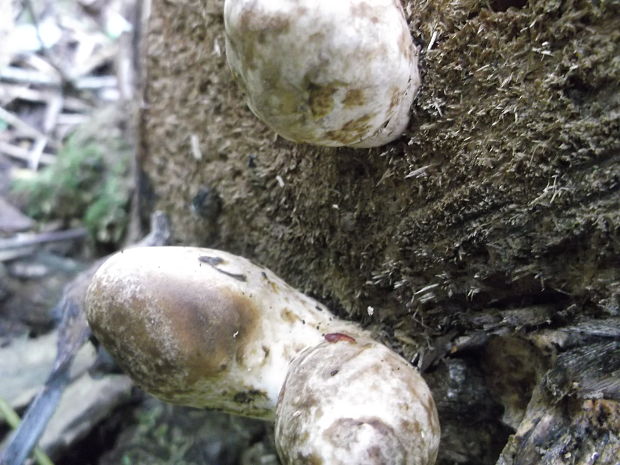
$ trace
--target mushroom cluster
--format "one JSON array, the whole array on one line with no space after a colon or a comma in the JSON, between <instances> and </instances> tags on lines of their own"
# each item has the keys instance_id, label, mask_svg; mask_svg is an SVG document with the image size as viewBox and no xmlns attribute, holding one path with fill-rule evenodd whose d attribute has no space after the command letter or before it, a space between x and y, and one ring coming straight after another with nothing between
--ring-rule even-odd
<instances>
[{"instance_id":1,"label":"mushroom cluster","mask_svg":"<svg viewBox=\"0 0 620 465\"><path fill-rule=\"evenodd\" d=\"M401 136L408 123L410 107L420 84L417 60L418 56L399 0L225 0L224 12L227 61L235 77L245 91L249 107L255 115L283 137L292 141L327 146L373 147L383 145Z\"/></svg>"},{"instance_id":2,"label":"mushroom cluster","mask_svg":"<svg viewBox=\"0 0 620 465\"><path fill-rule=\"evenodd\" d=\"M435 405L427 385L415 369L391 350L370 338L369 334L354 323L339 320L321 304L293 288L270 271L238 256L212 249L184 247L131 248L114 255L99 268L89 287L86 300L87 318L96 337L142 389L168 402L197 407L205 407L276 422L276 447L284 465L325 464L429 465L435 462L440 432Z\"/></svg>"}]
</instances>

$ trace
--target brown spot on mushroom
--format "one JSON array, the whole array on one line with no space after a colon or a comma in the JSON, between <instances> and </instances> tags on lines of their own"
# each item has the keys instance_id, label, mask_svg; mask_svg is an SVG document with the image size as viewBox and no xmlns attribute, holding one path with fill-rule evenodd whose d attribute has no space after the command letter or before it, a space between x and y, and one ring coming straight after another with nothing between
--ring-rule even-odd
<instances>
[{"instance_id":1,"label":"brown spot on mushroom","mask_svg":"<svg viewBox=\"0 0 620 465\"><path fill-rule=\"evenodd\" d=\"M240 14L238 35L234 36L228 36L228 41L227 46L231 46L237 55L243 58L249 69L253 69L257 66L256 58L257 60L256 44L266 42L269 36L286 33L290 26L290 18L286 15L270 14L261 10L257 10L251 5L247 5L242 10Z\"/></svg>"},{"instance_id":2,"label":"brown spot on mushroom","mask_svg":"<svg viewBox=\"0 0 620 465\"><path fill-rule=\"evenodd\" d=\"M421 432L421 428L419 423L415 421L401 421L399 425L400 430L403 431L408 431L413 435L419 435Z\"/></svg>"},{"instance_id":3,"label":"brown spot on mushroom","mask_svg":"<svg viewBox=\"0 0 620 465\"><path fill-rule=\"evenodd\" d=\"M232 359L233 354L244 348L253 331L254 323L258 316L257 310L251 300L245 296L233 293L225 288L187 288L178 283L170 284L168 279L158 284L153 282L157 289L169 286L169 289L158 296L175 334L180 348L183 365L189 367L187 382L190 383L204 376L211 376L218 373L223 363Z\"/></svg>"},{"instance_id":4,"label":"brown spot on mushroom","mask_svg":"<svg viewBox=\"0 0 620 465\"><path fill-rule=\"evenodd\" d=\"M323 32L315 32L308 37L308 43L318 43L323 40L324 36L325 38L325 33Z\"/></svg>"},{"instance_id":5,"label":"brown spot on mushroom","mask_svg":"<svg viewBox=\"0 0 620 465\"><path fill-rule=\"evenodd\" d=\"M395 87L391 89L391 96L389 110L390 112L399 105L400 101L402 97L402 93L399 89Z\"/></svg>"},{"instance_id":6,"label":"brown spot on mushroom","mask_svg":"<svg viewBox=\"0 0 620 465\"><path fill-rule=\"evenodd\" d=\"M261 272L261 275L263 279L267 282L273 292L277 294L279 291L280 290L277 284L271 280L269 278L265 272Z\"/></svg>"},{"instance_id":7,"label":"brown spot on mushroom","mask_svg":"<svg viewBox=\"0 0 620 465\"><path fill-rule=\"evenodd\" d=\"M345 95L345 97L342 102L346 108L350 108L356 106L360 106L365 104L364 94L362 89L349 89Z\"/></svg>"},{"instance_id":8,"label":"brown spot on mushroom","mask_svg":"<svg viewBox=\"0 0 620 465\"><path fill-rule=\"evenodd\" d=\"M282 33L287 31L290 26L290 15L267 13L263 10L255 8L255 6L251 4L247 4L242 10L240 16L240 29L246 32L251 32L268 31L274 33Z\"/></svg>"},{"instance_id":9,"label":"brown spot on mushroom","mask_svg":"<svg viewBox=\"0 0 620 465\"><path fill-rule=\"evenodd\" d=\"M90 311L89 320L93 332L108 349L124 371L128 372L141 387L166 400L175 402L178 396L191 391L194 384L202 379L216 376L228 368L228 362L234 358L237 352L244 350L252 336L258 315L255 305L245 296L231 293L228 289L181 282L173 276L156 274L143 279L138 291L127 294L109 295L111 291L121 291L95 282L91 286L89 299L95 311ZM97 305L105 306L105 310L97 311Z\"/></svg>"},{"instance_id":10,"label":"brown spot on mushroom","mask_svg":"<svg viewBox=\"0 0 620 465\"><path fill-rule=\"evenodd\" d=\"M351 15L354 17L366 18L371 22L377 24L380 20L381 15L379 9L366 2L351 2Z\"/></svg>"},{"instance_id":11,"label":"brown spot on mushroom","mask_svg":"<svg viewBox=\"0 0 620 465\"><path fill-rule=\"evenodd\" d=\"M308 455L303 457L304 462L299 462L301 463L309 465L324 465L324 461L318 455L314 454L310 454Z\"/></svg>"},{"instance_id":12,"label":"brown spot on mushroom","mask_svg":"<svg viewBox=\"0 0 620 465\"><path fill-rule=\"evenodd\" d=\"M400 36L399 41L399 49L401 53L402 53L406 60L410 61L412 58L413 50L413 46L410 38L410 34L408 30L403 30Z\"/></svg>"},{"instance_id":13,"label":"brown spot on mushroom","mask_svg":"<svg viewBox=\"0 0 620 465\"><path fill-rule=\"evenodd\" d=\"M365 132L369 130L370 126L368 122L375 116L370 113L359 118L347 122L338 130L331 130L326 133L329 138L344 144L350 144L359 141Z\"/></svg>"},{"instance_id":14,"label":"brown spot on mushroom","mask_svg":"<svg viewBox=\"0 0 620 465\"><path fill-rule=\"evenodd\" d=\"M309 83L308 88L309 97L308 98L308 103L312 114L315 119L319 119L324 117L330 113L334 107L333 95L337 91L338 87L335 85L320 85L313 83Z\"/></svg>"},{"instance_id":15,"label":"brown spot on mushroom","mask_svg":"<svg viewBox=\"0 0 620 465\"><path fill-rule=\"evenodd\" d=\"M282 319L289 323L293 323L299 320L299 317L292 311L288 308L285 307L281 312L281 315Z\"/></svg>"}]
</instances>

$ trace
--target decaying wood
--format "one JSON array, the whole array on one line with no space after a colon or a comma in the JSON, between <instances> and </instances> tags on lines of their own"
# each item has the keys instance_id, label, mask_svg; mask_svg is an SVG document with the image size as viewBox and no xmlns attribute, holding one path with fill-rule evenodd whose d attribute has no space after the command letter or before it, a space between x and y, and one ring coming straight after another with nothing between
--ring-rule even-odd
<instances>
[{"instance_id":1,"label":"decaying wood","mask_svg":"<svg viewBox=\"0 0 620 465\"><path fill-rule=\"evenodd\" d=\"M251 115L225 64L221 1L184 0L177 2L154 1L145 52L147 69L141 117L140 190L144 212L155 206L172 215L177 242L204 244L247 255L341 312L370 326L387 342L424 369L438 402L444 432L439 464L616 463L620 454L617 401L617 319L620 314L620 170L619 31L620 7L617 2L565 1L402 1L415 41L420 47L423 82L407 134L396 143L374 150L327 149L294 144L277 138Z\"/></svg>"},{"instance_id":2,"label":"decaying wood","mask_svg":"<svg viewBox=\"0 0 620 465\"><path fill-rule=\"evenodd\" d=\"M617 464L620 446L620 342L617 337L618 323L616 319L611 330L616 333L615 340L590 344L565 352L558 356L555 366L548 372L534 392L518 430L510 439L499 460L498 465L553 464Z\"/></svg>"}]
</instances>

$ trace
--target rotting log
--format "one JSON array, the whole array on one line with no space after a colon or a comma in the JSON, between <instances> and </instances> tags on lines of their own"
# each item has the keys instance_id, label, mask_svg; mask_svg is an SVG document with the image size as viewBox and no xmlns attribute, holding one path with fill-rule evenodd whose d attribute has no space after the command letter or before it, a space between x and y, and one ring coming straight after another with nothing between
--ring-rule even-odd
<instances>
[{"instance_id":1,"label":"rotting log","mask_svg":"<svg viewBox=\"0 0 620 465\"><path fill-rule=\"evenodd\" d=\"M188 245L206 245L251 257L346 317L368 324L387 343L422 368L438 400L443 433L439 464L613 464L620 453L618 332L620 312L620 60L620 4L616 1L559 0L459 1L402 1L416 43L420 48L423 86L415 101L407 135L388 146L372 150L332 149L298 145L278 138L251 114L225 63L222 1L153 0L144 53L146 70L139 124L140 201L144 214L158 207L171 216L176 242Z\"/></svg>"}]
</instances>

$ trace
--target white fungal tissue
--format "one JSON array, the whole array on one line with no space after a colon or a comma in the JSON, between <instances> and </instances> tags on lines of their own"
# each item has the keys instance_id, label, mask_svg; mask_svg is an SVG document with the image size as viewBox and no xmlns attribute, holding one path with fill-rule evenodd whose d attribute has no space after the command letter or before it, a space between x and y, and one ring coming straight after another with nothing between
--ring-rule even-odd
<instances>
[{"instance_id":1,"label":"white fungal tissue","mask_svg":"<svg viewBox=\"0 0 620 465\"><path fill-rule=\"evenodd\" d=\"M407 127L411 105L420 83L417 60L418 56L399 0L226 0L224 8L227 60L234 75L246 92L249 107L255 115L283 137L292 141L327 146L373 147L383 145L399 137Z\"/></svg>"},{"instance_id":2,"label":"white fungal tissue","mask_svg":"<svg viewBox=\"0 0 620 465\"><path fill-rule=\"evenodd\" d=\"M294 360L280 394L276 415L276 446L283 463L291 465L313 464L334 465L427 465L435 463L440 437L440 427L433 398L423 378L403 359L381 344L364 337L355 340L343 338L307 349Z\"/></svg>"},{"instance_id":3,"label":"white fungal tissue","mask_svg":"<svg viewBox=\"0 0 620 465\"><path fill-rule=\"evenodd\" d=\"M239 256L213 249L185 247L131 248L115 254L102 265L93 277L86 296L87 317L94 334L128 374L145 390L166 401L184 405L219 409L230 413L276 421L276 444L284 465L429 465L434 464L440 433L435 404L424 380L412 366L386 347L370 338L368 333L353 323L339 320L321 304L293 288L270 271Z\"/></svg>"}]
</instances>

